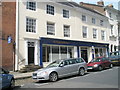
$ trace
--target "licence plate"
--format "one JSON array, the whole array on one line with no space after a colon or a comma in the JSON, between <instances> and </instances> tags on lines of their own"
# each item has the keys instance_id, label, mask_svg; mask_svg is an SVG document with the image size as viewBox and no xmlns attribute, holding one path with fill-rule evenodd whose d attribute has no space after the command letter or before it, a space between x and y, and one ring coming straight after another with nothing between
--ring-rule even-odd
<instances>
[{"instance_id":1,"label":"licence plate","mask_svg":"<svg viewBox=\"0 0 120 90\"><path fill-rule=\"evenodd\" d=\"M88 67L88 69L94 69L92 67Z\"/></svg>"}]
</instances>

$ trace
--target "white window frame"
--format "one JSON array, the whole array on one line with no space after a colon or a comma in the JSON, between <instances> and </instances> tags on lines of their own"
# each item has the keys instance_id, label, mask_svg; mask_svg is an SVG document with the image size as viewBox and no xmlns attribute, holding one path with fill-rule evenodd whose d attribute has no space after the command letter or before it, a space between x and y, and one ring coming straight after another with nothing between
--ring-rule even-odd
<instances>
[{"instance_id":1,"label":"white window frame","mask_svg":"<svg viewBox=\"0 0 120 90\"><path fill-rule=\"evenodd\" d=\"M63 17L65 18L69 18L69 10L67 10L63 9Z\"/></svg>"},{"instance_id":2,"label":"white window frame","mask_svg":"<svg viewBox=\"0 0 120 90\"><path fill-rule=\"evenodd\" d=\"M112 14L113 13L109 12L109 18L112 18Z\"/></svg>"},{"instance_id":3,"label":"white window frame","mask_svg":"<svg viewBox=\"0 0 120 90\"><path fill-rule=\"evenodd\" d=\"M27 1L26 4L26 9L34 11L36 11L37 3L34 1ZM30 5L31 4L33 5Z\"/></svg>"},{"instance_id":4,"label":"white window frame","mask_svg":"<svg viewBox=\"0 0 120 90\"><path fill-rule=\"evenodd\" d=\"M100 20L100 25L103 26L104 25L104 21L102 20Z\"/></svg>"},{"instance_id":5,"label":"white window frame","mask_svg":"<svg viewBox=\"0 0 120 90\"><path fill-rule=\"evenodd\" d=\"M87 21L87 16L86 15L82 15L82 21L86 21L85 22Z\"/></svg>"},{"instance_id":6,"label":"white window frame","mask_svg":"<svg viewBox=\"0 0 120 90\"><path fill-rule=\"evenodd\" d=\"M37 20L33 18L26 17L26 32L35 33L36 33Z\"/></svg>"},{"instance_id":7,"label":"white window frame","mask_svg":"<svg viewBox=\"0 0 120 90\"><path fill-rule=\"evenodd\" d=\"M113 27L115 26L111 25L110 28L111 26L111 35L113 35Z\"/></svg>"},{"instance_id":8,"label":"white window frame","mask_svg":"<svg viewBox=\"0 0 120 90\"><path fill-rule=\"evenodd\" d=\"M105 40L105 31L103 30L101 30L101 40Z\"/></svg>"},{"instance_id":9,"label":"white window frame","mask_svg":"<svg viewBox=\"0 0 120 90\"><path fill-rule=\"evenodd\" d=\"M92 18L92 23L95 24L96 23L96 19L94 18Z\"/></svg>"},{"instance_id":10,"label":"white window frame","mask_svg":"<svg viewBox=\"0 0 120 90\"><path fill-rule=\"evenodd\" d=\"M87 28L88 30L87 26L82 26L82 34L83 38L87 38L88 37L87 32Z\"/></svg>"},{"instance_id":11,"label":"white window frame","mask_svg":"<svg viewBox=\"0 0 120 90\"><path fill-rule=\"evenodd\" d=\"M93 39L97 39L97 29L93 28Z\"/></svg>"},{"instance_id":12,"label":"white window frame","mask_svg":"<svg viewBox=\"0 0 120 90\"><path fill-rule=\"evenodd\" d=\"M47 35L55 35L55 23L49 22L47 22Z\"/></svg>"},{"instance_id":13,"label":"white window frame","mask_svg":"<svg viewBox=\"0 0 120 90\"><path fill-rule=\"evenodd\" d=\"M63 26L64 30L64 37L70 37L70 26L69 25L65 25Z\"/></svg>"},{"instance_id":14,"label":"white window frame","mask_svg":"<svg viewBox=\"0 0 120 90\"><path fill-rule=\"evenodd\" d=\"M46 7L46 13L52 15L54 15L55 11L55 10L54 6L47 4Z\"/></svg>"}]
</instances>

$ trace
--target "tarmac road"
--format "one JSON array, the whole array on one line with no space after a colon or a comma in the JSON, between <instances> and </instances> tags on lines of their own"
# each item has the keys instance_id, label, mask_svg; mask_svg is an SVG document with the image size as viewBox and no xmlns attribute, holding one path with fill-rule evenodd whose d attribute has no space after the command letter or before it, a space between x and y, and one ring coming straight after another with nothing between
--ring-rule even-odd
<instances>
[{"instance_id":1,"label":"tarmac road","mask_svg":"<svg viewBox=\"0 0 120 90\"><path fill-rule=\"evenodd\" d=\"M15 89L14 90L22 89L27 88L25 89L30 88L118 88L119 85L118 84L120 84L120 83L118 83L118 79L120 82L118 75L118 73L119 67L114 67L110 69L106 69L102 71L92 71L87 73L86 75L82 76L74 76L66 78L61 79L56 82L43 81L37 82L36 82L31 79L31 81L30 82L22 83L22 85L18 87L19 86L15 87Z\"/></svg>"}]
</instances>

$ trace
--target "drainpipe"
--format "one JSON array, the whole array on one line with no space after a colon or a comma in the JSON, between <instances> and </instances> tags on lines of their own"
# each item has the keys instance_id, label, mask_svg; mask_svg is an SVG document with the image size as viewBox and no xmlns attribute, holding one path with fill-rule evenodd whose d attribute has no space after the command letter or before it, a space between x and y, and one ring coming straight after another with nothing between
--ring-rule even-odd
<instances>
[{"instance_id":1,"label":"drainpipe","mask_svg":"<svg viewBox=\"0 0 120 90\"><path fill-rule=\"evenodd\" d=\"M16 40L14 41L16 41L15 54L15 70L16 70L20 69L18 68L19 54L19 0L16 0Z\"/></svg>"},{"instance_id":2,"label":"drainpipe","mask_svg":"<svg viewBox=\"0 0 120 90\"><path fill-rule=\"evenodd\" d=\"M93 60L95 56L94 55L94 46L92 46L92 58Z\"/></svg>"}]
</instances>

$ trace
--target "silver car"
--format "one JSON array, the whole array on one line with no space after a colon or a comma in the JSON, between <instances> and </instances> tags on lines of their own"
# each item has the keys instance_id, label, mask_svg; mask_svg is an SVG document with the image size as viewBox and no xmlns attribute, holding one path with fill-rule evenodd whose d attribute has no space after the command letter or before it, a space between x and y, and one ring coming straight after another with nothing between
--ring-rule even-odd
<instances>
[{"instance_id":1,"label":"silver car","mask_svg":"<svg viewBox=\"0 0 120 90\"><path fill-rule=\"evenodd\" d=\"M40 69L34 72L32 76L33 79L38 81L41 80L48 80L53 81L53 82L58 80L58 78L60 78L73 75L77 74L83 76L87 70L87 65L85 61L81 58L72 58L70 59L58 60L54 61L51 63L46 67L42 69Z\"/></svg>"}]
</instances>

